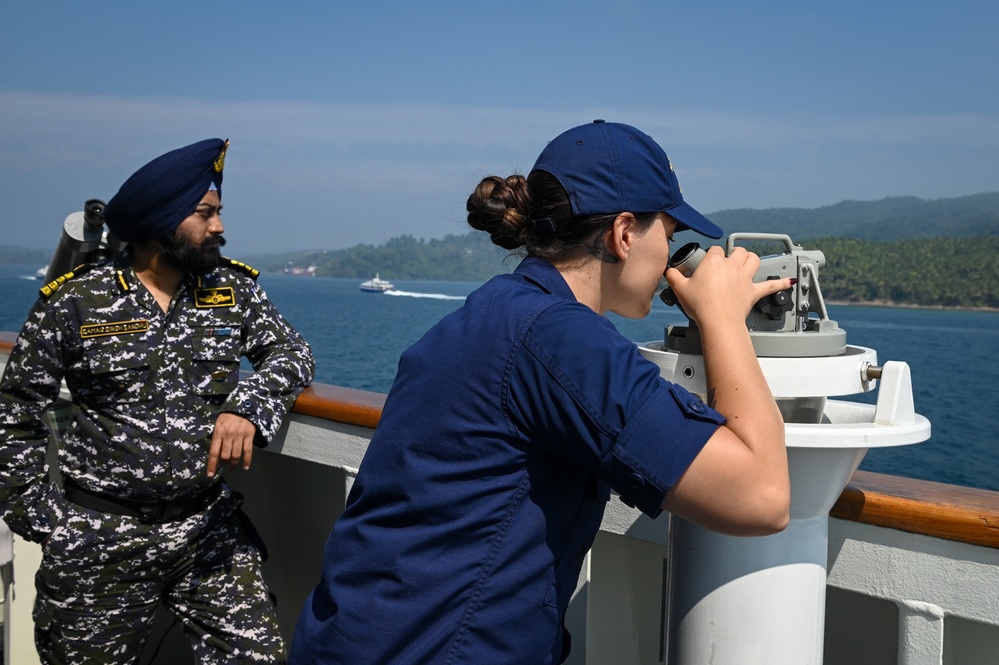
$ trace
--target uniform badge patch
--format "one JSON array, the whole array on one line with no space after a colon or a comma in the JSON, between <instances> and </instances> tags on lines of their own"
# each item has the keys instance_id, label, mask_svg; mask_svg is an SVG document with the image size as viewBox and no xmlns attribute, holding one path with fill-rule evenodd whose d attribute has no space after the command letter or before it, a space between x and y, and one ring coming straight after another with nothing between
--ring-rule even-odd
<instances>
[{"instance_id":1,"label":"uniform badge patch","mask_svg":"<svg viewBox=\"0 0 999 665\"><path fill-rule=\"evenodd\" d=\"M149 320L131 320L127 321L110 322L81 325L80 332L81 339L86 339L104 336L131 334L147 332L149 329Z\"/></svg>"},{"instance_id":2,"label":"uniform badge patch","mask_svg":"<svg viewBox=\"0 0 999 665\"><path fill-rule=\"evenodd\" d=\"M200 288L194 290L194 296L196 308L204 308L231 307L235 305L235 301L234 292L232 287L215 287L213 288Z\"/></svg>"}]
</instances>

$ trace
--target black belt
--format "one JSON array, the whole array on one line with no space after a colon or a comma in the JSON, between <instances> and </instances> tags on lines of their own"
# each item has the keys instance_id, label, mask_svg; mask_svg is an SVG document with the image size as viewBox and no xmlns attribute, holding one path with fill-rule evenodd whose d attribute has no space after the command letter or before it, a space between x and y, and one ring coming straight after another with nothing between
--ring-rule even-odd
<instances>
[{"instance_id":1,"label":"black belt","mask_svg":"<svg viewBox=\"0 0 999 665\"><path fill-rule=\"evenodd\" d=\"M184 498L167 501L153 502L132 501L85 489L71 478L64 478L64 494L69 501L82 507L102 512L136 518L143 523L161 523L182 520L204 510L222 493L222 481L217 482L210 487L196 492Z\"/></svg>"}]
</instances>

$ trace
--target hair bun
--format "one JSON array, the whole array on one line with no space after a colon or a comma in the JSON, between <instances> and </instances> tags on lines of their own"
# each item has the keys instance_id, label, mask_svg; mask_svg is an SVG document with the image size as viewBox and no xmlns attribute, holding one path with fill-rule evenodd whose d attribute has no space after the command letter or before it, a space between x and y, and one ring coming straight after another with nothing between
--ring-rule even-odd
<instances>
[{"instance_id":1,"label":"hair bun","mask_svg":"<svg viewBox=\"0 0 999 665\"><path fill-rule=\"evenodd\" d=\"M504 179L497 176L488 176L482 179L467 201L466 208L468 213L467 220L471 227L488 232L493 243L508 250L516 249L524 245L523 234L529 217L530 201L526 178L521 175L515 174Z\"/></svg>"}]
</instances>

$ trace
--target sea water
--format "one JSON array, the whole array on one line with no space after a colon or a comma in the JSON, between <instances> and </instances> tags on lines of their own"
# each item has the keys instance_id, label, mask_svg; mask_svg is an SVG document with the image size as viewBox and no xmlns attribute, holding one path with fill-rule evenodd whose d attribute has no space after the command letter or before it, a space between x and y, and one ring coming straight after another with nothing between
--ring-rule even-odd
<instances>
[{"instance_id":1,"label":"sea water","mask_svg":"<svg viewBox=\"0 0 999 665\"><path fill-rule=\"evenodd\" d=\"M932 421L932 439L920 444L871 450L861 465L861 469L999 491L999 435L999 313L848 306L829 306L829 313L847 333L848 344L876 349L880 363L891 360L907 362L911 370L916 411ZM359 291L360 279L338 279L265 273L258 280L274 303L311 344L316 358L318 382L386 393L392 385L400 353L442 317L458 308L479 283L394 280L395 289L382 295ZM41 286L34 276L37 266L0 264L0 330L17 333ZM684 315L654 299L651 315L636 321L608 315L624 336L638 343L662 339L665 325L686 323ZM877 393L839 398L873 404Z\"/></svg>"}]
</instances>

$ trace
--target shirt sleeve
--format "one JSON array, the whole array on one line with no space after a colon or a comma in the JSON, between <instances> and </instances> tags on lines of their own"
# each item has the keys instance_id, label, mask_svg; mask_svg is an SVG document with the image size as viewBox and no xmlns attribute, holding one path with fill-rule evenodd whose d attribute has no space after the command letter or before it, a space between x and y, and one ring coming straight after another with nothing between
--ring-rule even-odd
<instances>
[{"instance_id":1,"label":"shirt sleeve","mask_svg":"<svg viewBox=\"0 0 999 665\"><path fill-rule=\"evenodd\" d=\"M30 541L39 542L44 541L61 517L59 493L49 480L47 460L49 433L42 416L59 396L63 372L61 343L62 335L56 324L56 313L45 299L40 299L32 309L9 356L0 387L0 513L12 531Z\"/></svg>"},{"instance_id":2,"label":"shirt sleeve","mask_svg":"<svg viewBox=\"0 0 999 665\"><path fill-rule=\"evenodd\" d=\"M242 379L226 400L221 409L245 417L255 424L266 442L270 442L276 434L285 416L299 394L313 380L315 369L314 359L309 345L293 327L284 319L259 285L252 281L243 325L242 354L250 360L255 372Z\"/></svg>"},{"instance_id":3,"label":"shirt sleeve","mask_svg":"<svg viewBox=\"0 0 999 665\"><path fill-rule=\"evenodd\" d=\"M595 473L630 504L655 517L668 491L681 477L716 429L726 421L723 416L686 390L661 378L658 366L641 356L635 344L621 336L610 321L577 303L562 303L547 308L533 321L513 359L509 391L511 421L528 439Z\"/></svg>"}]
</instances>

